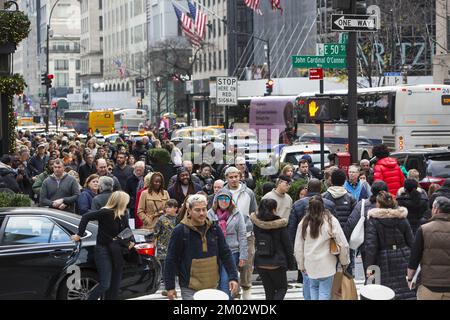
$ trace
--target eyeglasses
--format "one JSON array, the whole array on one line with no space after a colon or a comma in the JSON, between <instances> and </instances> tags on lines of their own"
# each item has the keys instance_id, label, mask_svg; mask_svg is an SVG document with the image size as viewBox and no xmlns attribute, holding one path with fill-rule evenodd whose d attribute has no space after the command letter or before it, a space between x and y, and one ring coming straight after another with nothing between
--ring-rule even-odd
<instances>
[{"instance_id":1,"label":"eyeglasses","mask_svg":"<svg viewBox=\"0 0 450 320\"><path fill-rule=\"evenodd\" d=\"M231 200L229 197L225 196L220 196L217 198L219 202L220 201L230 202Z\"/></svg>"}]
</instances>

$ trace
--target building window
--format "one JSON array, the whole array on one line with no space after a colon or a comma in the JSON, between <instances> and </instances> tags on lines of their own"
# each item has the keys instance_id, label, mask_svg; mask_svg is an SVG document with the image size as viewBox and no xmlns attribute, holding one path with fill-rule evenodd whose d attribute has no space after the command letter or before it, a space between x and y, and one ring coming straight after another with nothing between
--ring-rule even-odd
<instances>
[{"instance_id":1,"label":"building window","mask_svg":"<svg viewBox=\"0 0 450 320\"><path fill-rule=\"evenodd\" d=\"M80 86L81 85L80 78L80 73L76 73L76 86Z\"/></svg>"},{"instance_id":2,"label":"building window","mask_svg":"<svg viewBox=\"0 0 450 320\"><path fill-rule=\"evenodd\" d=\"M219 70L223 69L222 68L222 51L219 51L218 56L218 58Z\"/></svg>"},{"instance_id":3,"label":"building window","mask_svg":"<svg viewBox=\"0 0 450 320\"><path fill-rule=\"evenodd\" d=\"M100 59L100 74L103 75L104 69L104 60L102 59Z\"/></svg>"},{"instance_id":4,"label":"building window","mask_svg":"<svg viewBox=\"0 0 450 320\"><path fill-rule=\"evenodd\" d=\"M217 70L217 56L215 51L213 54L213 69L216 70Z\"/></svg>"},{"instance_id":5,"label":"building window","mask_svg":"<svg viewBox=\"0 0 450 320\"><path fill-rule=\"evenodd\" d=\"M102 0L99 0L99 8L101 11L102 7Z\"/></svg>"},{"instance_id":6,"label":"building window","mask_svg":"<svg viewBox=\"0 0 450 320\"><path fill-rule=\"evenodd\" d=\"M227 69L227 50L224 50L224 69Z\"/></svg>"},{"instance_id":7,"label":"building window","mask_svg":"<svg viewBox=\"0 0 450 320\"><path fill-rule=\"evenodd\" d=\"M101 16L99 16L99 30L102 31L103 31L103 17Z\"/></svg>"},{"instance_id":8,"label":"building window","mask_svg":"<svg viewBox=\"0 0 450 320\"><path fill-rule=\"evenodd\" d=\"M222 21L218 20L218 26L217 24L218 30L218 37L222 36L221 35L221 27Z\"/></svg>"},{"instance_id":9,"label":"building window","mask_svg":"<svg viewBox=\"0 0 450 320\"><path fill-rule=\"evenodd\" d=\"M211 52L209 52L208 55L208 62L209 68L208 68L210 72L212 69Z\"/></svg>"},{"instance_id":10,"label":"building window","mask_svg":"<svg viewBox=\"0 0 450 320\"><path fill-rule=\"evenodd\" d=\"M55 70L69 70L69 61L67 60L55 60Z\"/></svg>"},{"instance_id":11,"label":"building window","mask_svg":"<svg viewBox=\"0 0 450 320\"><path fill-rule=\"evenodd\" d=\"M214 19L213 22L213 36L215 39L216 35L216 19Z\"/></svg>"},{"instance_id":12,"label":"building window","mask_svg":"<svg viewBox=\"0 0 450 320\"><path fill-rule=\"evenodd\" d=\"M202 60L201 55L199 55L198 59L197 63L198 61L199 67L199 71L201 74L202 70Z\"/></svg>"},{"instance_id":13,"label":"building window","mask_svg":"<svg viewBox=\"0 0 450 320\"><path fill-rule=\"evenodd\" d=\"M76 70L80 70L80 60L76 60Z\"/></svg>"},{"instance_id":14,"label":"building window","mask_svg":"<svg viewBox=\"0 0 450 320\"><path fill-rule=\"evenodd\" d=\"M59 87L68 87L69 85L69 77L68 73L57 73L56 75L55 73L56 82L56 86Z\"/></svg>"}]
</instances>

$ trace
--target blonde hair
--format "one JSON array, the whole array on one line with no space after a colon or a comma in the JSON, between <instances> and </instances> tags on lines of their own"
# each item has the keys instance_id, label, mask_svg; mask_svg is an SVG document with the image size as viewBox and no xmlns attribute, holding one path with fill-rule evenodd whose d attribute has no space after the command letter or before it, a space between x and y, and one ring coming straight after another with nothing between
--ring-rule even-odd
<instances>
[{"instance_id":1,"label":"blonde hair","mask_svg":"<svg viewBox=\"0 0 450 320\"><path fill-rule=\"evenodd\" d=\"M120 218L125 215L125 212L127 208L130 198L130 196L126 193L122 191L116 191L111 194L111 195L108 201L104 207L102 208L109 209L110 209L114 211L114 218Z\"/></svg>"},{"instance_id":2,"label":"blonde hair","mask_svg":"<svg viewBox=\"0 0 450 320\"><path fill-rule=\"evenodd\" d=\"M290 170L294 171L294 169L292 165L288 164L284 166L282 170L281 175L287 175L287 171Z\"/></svg>"},{"instance_id":3,"label":"blonde hair","mask_svg":"<svg viewBox=\"0 0 450 320\"><path fill-rule=\"evenodd\" d=\"M149 188L149 187L151 183L151 178L153 174L153 172L151 172L147 174L144 178L144 188Z\"/></svg>"}]
</instances>

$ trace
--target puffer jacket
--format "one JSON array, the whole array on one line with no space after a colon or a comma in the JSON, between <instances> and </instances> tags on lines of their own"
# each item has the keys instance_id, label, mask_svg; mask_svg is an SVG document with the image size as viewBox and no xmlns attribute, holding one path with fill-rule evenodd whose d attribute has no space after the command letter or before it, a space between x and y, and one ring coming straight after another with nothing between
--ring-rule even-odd
<instances>
[{"instance_id":1,"label":"puffer jacket","mask_svg":"<svg viewBox=\"0 0 450 320\"><path fill-rule=\"evenodd\" d=\"M408 212L407 218L410 224L413 234L415 235L417 230L419 226L426 222L431 216L429 215L430 211L428 209L428 200L425 194L420 193L421 197L418 201L414 201L411 197L411 195L406 192L404 192L397 197L398 204L406 208Z\"/></svg>"},{"instance_id":2,"label":"puffer jacket","mask_svg":"<svg viewBox=\"0 0 450 320\"><path fill-rule=\"evenodd\" d=\"M404 180L405 178L398 164L396 159L391 157L388 157L378 160L374 168L373 181L380 181L378 180L384 181L387 185L389 191L393 197L396 197L398 191L404 184Z\"/></svg>"},{"instance_id":3,"label":"puffer jacket","mask_svg":"<svg viewBox=\"0 0 450 320\"><path fill-rule=\"evenodd\" d=\"M369 218L365 232L365 243L366 261L367 265L378 265L380 268L381 284L393 289L395 293L395 299L400 300L411 299L415 299L415 291L409 290L405 277L410 257L411 249L413 242L413 235L407 218L408 210L402 206L395 209L377 208L371 209L368 213Z\"/></svg>"},{"instance_id":4,"label":"puffer jacket","mask_svg":"<svg viewBox=\"0 0 450 320\"><path fill-rule=\"evenodd\" d=\"M272 238L272 244L274 245L273 256L264 256L259 254L257 248L255 252L254 264L256 267L261 266L268 266L279 267L291 270L295 268L295 258L293 254L293 246L289 238L287 227L287 219L276 216L270 221L264 221L259 219L254 212L250 217L250 219L254 225L255 243L257 243L262 233L269 233Z\"/></svg>"},{"instance_id":5,"label":"puffer jacket","mask_svg":"<svg viewBox=\"0 0 450 320\"><path fill-rule=\"evenodd\" d=\"M322 196L323 198L332 201L335 205L335 216L338 220L343 230L348 219L356 204L356 200L352 196L343 186L331 186Z\"/></svg>"}]
</instances>

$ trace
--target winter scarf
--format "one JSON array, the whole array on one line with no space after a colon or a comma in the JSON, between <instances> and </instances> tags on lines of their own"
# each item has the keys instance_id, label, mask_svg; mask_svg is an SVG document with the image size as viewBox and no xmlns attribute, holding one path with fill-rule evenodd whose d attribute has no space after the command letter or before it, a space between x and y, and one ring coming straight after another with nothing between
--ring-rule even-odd
<instances>
[{"instance_id":1,"label":"winter scarf","mask_svg":"<svg viewBox=\"0 0 450 320\"><path fill-rule=\"evenodd\" d=\"M217 208L216 213L216 214L218 218L218 223L224 235L225 238L226 236L226 228L228 219L230 215L230 212L227 210L222 210L221 208Z\"/></svg>"}]
</instances>

